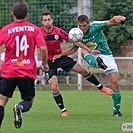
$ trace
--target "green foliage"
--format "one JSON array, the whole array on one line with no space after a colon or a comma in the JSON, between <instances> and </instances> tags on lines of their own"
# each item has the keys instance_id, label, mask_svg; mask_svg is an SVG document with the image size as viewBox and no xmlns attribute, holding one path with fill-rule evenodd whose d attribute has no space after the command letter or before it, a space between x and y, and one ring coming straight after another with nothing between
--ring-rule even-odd
<instances>
[{"instance_id":1,"label":"green foliage","mask_svg":"<svg viewBox=\"0 0 133 133\"><path fill-rule=\"evenodd\" d=\"M105 29L105 31L104 31L109 43L109 45L113 52L118 55L120 51L119 51L121 46L127 44L128 39L131 39L131 37L133 34L133 4L132 0L113 0L98 0L93 2L93 20L108 20L112 18L113 16L120 15L126 16L127 19L126 20L124 23L120 23L115 26Z\"/></svg>"},{"instance_id":2,"label":"green foliage","mask_svg":"<svg viewBox=\"0 0 133 133\"><path fill-rule=\"evenodd\" d=\"M115 26L105 29L104 31L110 46L110 47L114 53L115 54L119 54L119 50L121 46L122 45L126 45L129 38L130 40L133 35L133 4L132 0L105 0L91 0L93 1L92 5L93 13L93 20L107 20L111 19L114 15L123 15L127 17L127 18L126 22L118 24ZM29 14L28 20L33 23L39 26L42 26L40 17L43 11L45 11L49 10L52 12L54 19L54 25L55 25L67 31L69 31L71 28L76 26L76 22L77 12L72 13L71 11L73 7L77 7L77 0L73 1L74 0L69 0L65 1L61 0L25 0L27 3L29 7ZM18 0L0 0L0 27L1 27L13 21L13 17L11 16L11 12L13 4L13 3Z\"/></svg>"},{"instance_id":3,"label":"green foliage","mask_svg":"<svg viewBox=\"0 0 133 133\"><path fill-rule=\"evenodd\" d=\"M36 16L39 16L37 19L38 20L37 23L40 27L41 23L40 20L40 15L41 15L43 11L48 11L48 10L52 12L54 19L54 25L55 25L62 28L63 29L67 31L69 31L71 27L72 27L76 24L74 23L73 25L73 23L75 20L77 15L75 14L70 14L70 12L69 12L71 8L77 6L77 2L69 1L53 0L55 1L51 0L39 0L39 2L38 0L35 8L36 8L39 10L37 11L38 15ZM33 18L32 15L31 17Z\"/></svg>"},{"instance_id":4,"label":"green foliage","mask_svg":"<svg viewBox=\"0 0 133 133\"><path fill-rule=\"evenodd\" d=\"M75 21L77 16L77 13L72 14L70 11L72 8L73 7L77 7L77 0L75 1L70 0L66 1L58 0L24 0L26 1L28 6L29 6L29 15L28 20L33 23L39 26L42 26L40 17L43 11L48 11L48 10L52 12L54 19L54 25L58 26L63 29L67 31L68 31L73 27L77 26L76 25ZM13 21L13 19L11 15L12 5L13 7L14 0L10 1L1 0L0 2L1 8L0 18L1 20L0 26L3 26Z\"/></svg>"}]
</instances>

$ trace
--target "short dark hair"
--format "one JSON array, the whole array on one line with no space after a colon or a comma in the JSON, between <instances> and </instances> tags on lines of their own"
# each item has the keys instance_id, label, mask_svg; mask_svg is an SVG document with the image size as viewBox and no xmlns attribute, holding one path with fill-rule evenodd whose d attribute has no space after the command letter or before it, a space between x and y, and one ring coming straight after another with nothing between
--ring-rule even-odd
<instances>
[{"instance_id":1,"label":"short dark hair","mask_svg":"<svg viewBox=\"0 0 133 133\"><path fill-rule=\"evenodd\" d=\"M82 23L84 21L88 23L89 22L90 22L89 18L85 15L81 15L77 18L77 22L81 22Z\"/></svg>"},{"instance_id":2,"label":"short dark hair","mask_svg":"<svg viewBox=\"0 0 133 133\"><path fill-rule=\"evenodd\" d=\"M44 12L43 12L41 16L41 20L42 20L44 15L51 15L49 16L53 19L52 13L50 11L46 11Z\"/></svg>"},{"instance_id":3,"label":"short dark hair","mask_svg":"<svg viewBox=\"0 0 133 133\"><path fill-rule=\"evenodd\" d=\"M12 9L14 16L18 19L24 19L26 16L28 12L28 7L26 3L22 0L17 1L19 2L14 3L13 9Z\"/></svg>"}]
</instances>

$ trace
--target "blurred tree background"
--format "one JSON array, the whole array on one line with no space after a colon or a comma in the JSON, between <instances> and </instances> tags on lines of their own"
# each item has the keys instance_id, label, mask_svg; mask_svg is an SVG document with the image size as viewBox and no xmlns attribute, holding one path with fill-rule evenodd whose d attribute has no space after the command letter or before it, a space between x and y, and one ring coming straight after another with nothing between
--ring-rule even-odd
<instances>
[{"instance_id":1,"label":"blurred tree background","mask_svg":"<svg viewBox=\"0 0 133 133\"><path fill-rule=\"evenodd\" d=\"M121 52L119 51L118 51L122 45L126 45L128 40L133 38L133 0L91 0L92 5L91 6L92 12L92 16L91 20L107 20L111 18L116 15L123 15L127 17L126 22L117 24L118 25L108 28L107 27L104 31L109 43L110 47L116 56L117 55ZM43 11L47 11L47 10L51 11L54 17L54 25L55 25L67 31L68 32L71 28L76 26L77 10L77 6L78 0L72 1L74 0L69 0L65 1L61 0L25 0L27 3L29 7L29 14L28 20L33 23L39 26L42 26L40 17ZM13 4L16 0L0 0L0 27L1 27L13 21L13 17L11 16L11 12Z\"/></svg>"},{"instance_id":2,"label":"blurred tree background","mask_svg":"<svg viewBox=\"0 0 133 133\"><path fill-rule=\"evenodd\" d=\"M130 39L133 39L133 0L99 0L93 0L93 7L92 5L93 14L92 19L95 20L108 20L114 16L118 15L122 15L127 17L126 21L118 24L109 28L105 29L105 32L104 30L106 37L107 37L110 48L111 48L115 55L119 55L120 53L120 47L123 45L127 45L127 41Z\"/></svg>"}]
</instances>

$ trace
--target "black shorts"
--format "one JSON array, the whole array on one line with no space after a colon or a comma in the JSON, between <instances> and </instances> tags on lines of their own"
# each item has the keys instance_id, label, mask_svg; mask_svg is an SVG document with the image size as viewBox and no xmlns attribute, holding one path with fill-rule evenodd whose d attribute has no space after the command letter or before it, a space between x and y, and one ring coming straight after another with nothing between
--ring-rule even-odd
<instances>
[{"instance_id":1,"label":"black shorts","mask_svg":"<svg viewBox=\"0 0 133 133\"><path fill-rule=\"evenodd\" d=\"M65 56L64 56L60 58L55 60L54 62L50 61L48 61L49 69L50 70L46 73L49 74L47 76L47 80L49 80L53 75L57 76L57 70L58 68L62 68L64 71L69 72L74 66L77 62L72 59L72 58Z\"/></svg>"},{"instance_id":2,"label":"black shorts","mask_svg":"<svg viewBox=\"0 0 133 133\"><path fill-rule=\"evenodd\" d=\"M0 93L4 96L9 97L7 98L11 98L16 87L18 87L19 90L21 95L21 99L24 100L30 101L34 98L35 94L34 79L32 79L28 77L23 77L25 78L4 78L2 79Z\"/></svg>"},{"instance_id":3,"label":"black shorts","mask_svg":"<svg viewBox=\"0 0 133 133\"><path fill-rule=\"evenodd\" d=\"M1 89L1 83L3 78L0 76L0 91Z\"/></svg>"}]
</instances>

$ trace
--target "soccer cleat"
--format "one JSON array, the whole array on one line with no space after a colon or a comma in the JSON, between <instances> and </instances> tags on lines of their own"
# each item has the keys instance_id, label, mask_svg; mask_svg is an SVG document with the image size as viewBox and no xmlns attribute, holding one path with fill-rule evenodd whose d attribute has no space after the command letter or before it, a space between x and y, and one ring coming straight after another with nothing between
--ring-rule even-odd
<instances>
[{"instance_id":1,"label":"soccer cleat","mask_svg":"<svg viewBox=\"0 0 133 133\"><path fill-rule=\"evenodd\" d=\"M123 116L119 110L118 112L114 113L113 112L113 116L118 117Z\"/></svg>"},{"instance_id":2,"label":"soccer cleat","mask_svg":"<svg viewBox=\"0 0 133 133\"><path fill-rule=\"evenodd\" d=\"M102 59L103 58L97 57L98 67L104 70L108 68L107 67L104 63Z\"/></svg>"},{"instance_id":3,"label":"soccer cleat","mask_svg":"<svg viewBox=\"0 0 133 133\"><path fill-rule=\"evenodd\" d=\"M15 105L13 109L14 111L14 124L16 128L20 128L22 124L22 113L20 105Z\"/></svg>"},{"instance_id":4,"label":"soccer cleat","mask_svg":"<svg viewBox=\"0 0 133 133\"><path fill-rule=\"evenodd\" d=\"M112 96L112 90L110 88L104 87L101 89L101 92L103 92L110 96Z\"/></svg>"},{"instance_id":5,"label":"soccer cleat","mask_svg":"<svg viewBox=\"0 0 133 133\"><path fill-rule=\"evenodd\" d=\"M63 111L65 112L62 112L62 116L64 117L68 116L68 112L67 111Z\"/></svg>"}]
</instances>

